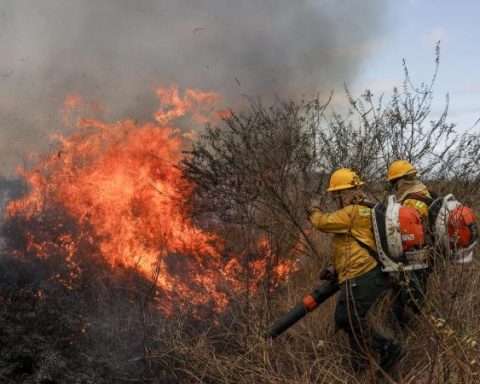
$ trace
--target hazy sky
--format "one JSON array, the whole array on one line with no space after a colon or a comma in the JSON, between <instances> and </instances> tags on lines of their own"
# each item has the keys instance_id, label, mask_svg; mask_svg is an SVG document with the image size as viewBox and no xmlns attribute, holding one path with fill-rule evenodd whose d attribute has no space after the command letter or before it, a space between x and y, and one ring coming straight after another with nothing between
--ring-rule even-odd
<instances>
[{"instance_id":1,"label":"hazy sky","mask_svg":"<svg viewBox=\"0 0 480 384\"><path fill-rule=\"evenodd\" d=\"M444 0L411 0L399 1L389 0L384 22L387 27L372 40L368 57L362 64L359 75L352 83L357 90L371 87L388 92L400 81L402 74L401 59L405 57L412 78L418 82L429 80L434 68L434 48L436 41L441 40L441 63L435 91L435 104L438 111L446 93L450 93L450 120L458 123L458 128L463 130L471 127L480 116L480 77L478 45L480 40L480 2L472 0L455 2Z\"/></svg>"},{"instance_id":2,"label":"hazy sky","mask_svg":"<svg viewBox=\"0 0 480 384\"><path fill-rule=\"evenodd\" d=\"M177 83L181 89L192 87L223 93L229 102L234 102L244 95L270 97L274 95L294 98L335 89L341 95L343 82L347 82L357 91L368 88L389 93L402 77L401 59L406 57L413 80L428 80L432 72L435 42L442 39L442 61L436 91L436 105L448 90L451 96L450 118L464 127L470 126L480 115L480 77L476 50L480 29L477 18L480 13L480 4L474 1L405 0L350 0L202 0L1 0L0 8L0 174L9 176L30 150L46 150L51 144L49 133L63 129L58 113L66 96L73 93L102 104L108 120L126 117L147 119L157 107L153 89L155 85Z\"/></svg>"}]
</instances>

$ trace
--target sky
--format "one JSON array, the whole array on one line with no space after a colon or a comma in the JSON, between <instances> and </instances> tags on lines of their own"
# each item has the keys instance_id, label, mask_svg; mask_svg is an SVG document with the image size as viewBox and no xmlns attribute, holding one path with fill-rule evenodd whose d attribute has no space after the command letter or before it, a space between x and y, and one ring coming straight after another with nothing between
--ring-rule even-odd
<instances>
[{"instance_id":1,"label":"sky","mask_svg":"<svg viewBox=\"0 0 480 384\"><path fill-rule=\"evenodd\" d=\"M449 117L451 122L457 123L457 128L462 131L471 127L480 116L480 52L478 48L480 37L480 2L472 0L454 2L442 0L412 0L398 1L388 0L388 6L385 15L385 28L364 47L369 50L368 57L362 62L357 76L349 83L357 92L366 88L372 88L379 93L391 94L392 86L400 83L402 76L402 58L405 58L411 76L415 83L430 80L434 67L434 54L436 41L441 40L441 52L439 72L434 91L434 112L438 113L444 102L445 93L449 93L450 99ZM480 127L476 126L473 131L478 132Z\"/></svg>"},{"instance_id":2,"label":"sky","mask_svg":"<svg viewBox=\"0 0 480 384\"><path fill-rule=\"evenodd\" d=\"M52 148L51 132L67 131L58 115L66 96L76 94L103 107L106 119L110 121L127 117L142 120L149 119L156 107L154 86L177 84L181 90L191 87L223 94L228 103L235 104L246 95L252 97L295 99L329 94L332 89L341 100L344 82L357 94L368 88L377 93L391 94L393 86L402 83L402 58L406 59L413 82L429 81L434 67L435 43L441 39L441 63L435 90L434 113L440 113L445 94L450 93L450 122L456 122L462 131L472 126L480 116L480 83L478 42L480 35L480 1L411 0L196 0L5 0L0 0L0 177L14 177L16 167L33 151L40 153Z\"/></svg>"}]
</instances>

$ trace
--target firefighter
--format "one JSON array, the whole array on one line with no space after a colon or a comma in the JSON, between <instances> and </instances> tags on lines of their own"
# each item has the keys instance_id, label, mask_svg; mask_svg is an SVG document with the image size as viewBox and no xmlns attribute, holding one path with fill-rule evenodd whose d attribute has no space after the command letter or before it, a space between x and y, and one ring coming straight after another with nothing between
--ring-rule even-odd
<instances>
[{"instance_id":1,"label":"firefighter","mask_svg":"<svg viewBox=\"0 0 480 384\"><path fill-rule=\"evenodd\" d=\"M376 257L376 247L372 229L371 210L372 204L366 201L366 197L360 188L364 183L360 180L356 173L349 169L343 168L332 173L330 180L330 184L327 190L331 194L339 209L332 213L323 213L320 208L314 207L309 210L309 219L313 226L320 231L333 234L333 262L340 286L340 290L335 312L335 321L338 328L342 329L347 333L352 351L352 365L355 370L361 370L368 367L368 358L372 349L380 354L379 364L383 371L388 372L405 356L406 351L401 345L386 337L368 323L366 318L367 312L389 286L388 278L381 270Z\"/></svg>"},{"instance_id":2,"label":"firefighter","mask_svg":"<svg viewBox=\"0 0 480 384\"><path fill-rule=\"evenodd\" d=\"M396 160L389 165L387 172L387 180L390 184L390 188L394 193L397 200L404 206L414 208L419 214L424 222L424 227L428 229L428 206L426 202L419 199L420 195L432 199L431 193L428 189L417 177L417 170L408 160Z\"/></svg>"},{"instance_id":3,"label":"firefighter","mask_svg":"<svg viewBox=\"0 0 480 384\"><path fill-rule=\"evenodd\" d=\"M403 206L410 207L416 210L421 217L427 241L431 243L432 235L430 231L429 223L428 206L427 202L434 197L428 189L417 177L417 170L408 160L396 160L389 165L387 172L387 179L391 191L395 194L396 198ZM417 315L420 313L421 307L425 300L427 289L427 283L428 277L431 271L431 265L428 268L414 271L400 277L400 283L393 285L393 290L394 296L391 310L394 317L403 328L407 323L409 319L406 309L407 305Z\"/></svg>"}]
</instances>

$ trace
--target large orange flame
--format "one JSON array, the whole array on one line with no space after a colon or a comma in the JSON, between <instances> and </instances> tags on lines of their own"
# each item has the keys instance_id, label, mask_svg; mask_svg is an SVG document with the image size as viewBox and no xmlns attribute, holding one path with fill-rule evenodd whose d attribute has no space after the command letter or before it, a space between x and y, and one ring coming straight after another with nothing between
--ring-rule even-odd
<instances>
[{"instance_id":1,"label":"large orange flame","mask_svg":"<svg viewBox=\"0 0 480 384\"><path fill-rule=\"evenodd\" d=\"M61 148L30 169L19 170L32 189L27 197L9 204L7 211L10 216L22 215L28 218L37 215L46 209L48 204L58 204L65 208L80 226L93 228L101 254L110 265L135 268L152 280L163 293L175 292L189 301L197 303L208 303L213 301L215 310L220 311L227 305L228 296L220 287L226 281L232 282L235 278L232 263L240 265L239 261L226 263L222 256L223 243L216 234L207 232L194 225L189 215L189 201L194 187L183 178L177 166L182 159L182 147L186 139L183 132L171 126L175 119L190 114L196 121L204 122L215 116L215 109L220 99L219 95L188 89L182 98L175 86L168 88L158 88L156 93L160 100L160 106L155 114L155 122L138 123L131 120L109 123L91 118L75 120L76 130L70 137L56 136ZM31 234L27 246L41 257L49 257L45 245ZM81 106L81 98L70 96L65 103L65 122L72 122L72 109ZM76 239L65 235L63 240L71 253L76 252ZM289 266L279 266L279 275L284 276ZM171 310L171 303L164 302L165 310ZM192 283L197 287L193 293L191 288ZM260 269L263 263L253 266ZM182 255L181 261L175 255Z\"/></svg>"}]
</instances>

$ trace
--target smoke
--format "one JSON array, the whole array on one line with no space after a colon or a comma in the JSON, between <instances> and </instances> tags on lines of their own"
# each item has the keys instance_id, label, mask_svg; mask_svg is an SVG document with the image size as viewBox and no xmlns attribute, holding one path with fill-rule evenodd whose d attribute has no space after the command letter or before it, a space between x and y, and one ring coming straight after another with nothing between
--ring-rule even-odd
<instances>
[{"instance_id":1,"label":"smoke","mask_svg":"<svg viewBox=\"0 0 480 384\"><path fill-rule=\"evenodd\" d=\"M9 176L30 150L44 151L50 144L49 133L63 129L58 112L66 95L74 93L101 104L106 112L105 118L115 119L127 116L142 119L150 117L156 106L154 86L175 83L182 89L189 87L222 93L228 102L233 103L244 96L296 98L328 90L353 79L368 49L362 50L363 46L370 47L381 24L385 10L382 0L351 2L336 0L202 0L82 0L45 0L41 1L5 0L0 7L0 106L1 110L0 149L0 175Z\"/></svg>"}]
</instances>

